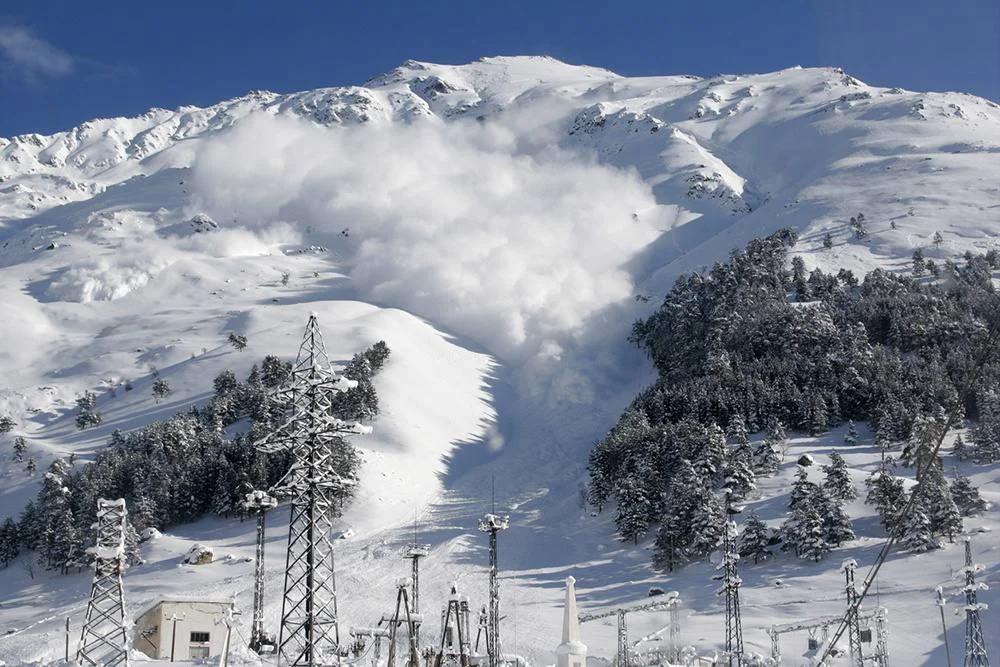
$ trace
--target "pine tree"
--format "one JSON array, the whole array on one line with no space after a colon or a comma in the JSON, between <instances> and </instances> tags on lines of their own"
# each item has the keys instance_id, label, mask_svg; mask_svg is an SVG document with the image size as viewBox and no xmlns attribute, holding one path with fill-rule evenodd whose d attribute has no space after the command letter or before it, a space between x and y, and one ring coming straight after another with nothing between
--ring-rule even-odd
<instances>
[{"instance_id":1,"label":"pine tree","mask_svg":"<svg viewBox=\"0 0 1000 667\"><path fill-rule=\"evenodd\" d=\"M709 429L708 436L705 440L702 448L693 461L693 465L698 477L709 487L714 487L720 478L727 451L725 443L725 437L722 431L717 425L713 424Z\"/></svg>"},{"instance_id":2,"label":"pine tree","mask_svg":"<svg viewBox=\"0 0 1000 667\"><path fill-rule=\"evenodd\" d=\"M751 512L745 519L738 543L739 555L744 558L753 558L755 564L770 558L774 555L768 548L770 540L770 531L766 525L756 513Z\"/></svg>"},{"instance_id":3,"label":"pine tree","mask_svg":"<svg viewBox=\"0 0 1000 667\"><path fill-rule=\"evenodd\" d=\"M724 534L727 519L722 504L716 494L706 488L702 493L692 512L690 550L693 555L707 555L716 549Z\"/></svg>"},{"instance_id":4,"label":"pine tree","mask_svg":"<svg viewBox=\"0 0 1000 667\"><path fill-rule=\"evenodd\" d=\"M741 413L734 413L730 418L728 426L727 435L730 443L739 447L747 445L749 441L747 428L745 419Z\"/></svg>"},{"instance_id":5,"label":"pine tree","mask_svg":"<svg viewBox=\"0 0 1000 667\"><path fill-rule=\"evenodd\" d=\"M798 466L796 473L796 478L790 493L788 509L793 510L802 502L814 498L818 493L819 487L808 479L808 470L802 466Z\"/></svg>"},{"instance_id":6,"label":"pine tree","mask_svg":"<svg viewBox=\"0 0 1000 667\"><path fill-rule=\"evenodd\" d=\"M13 449L16 462L22 462L25 453L27 449L27 443L24 437L19 435L14 438L13 445Z\"/></svg>"},{"instance_id":7,"label":"pine tree","mask_svg":"<svg viewBox=\"0 0 1000 667\"><path fill-rule=\"evenodd\" d=\"M75 421L77 427L82 430L88 427L97 425L102 422L102 417L96 410L96 401L97 397L95 392L85 391L83 395L77 398L76 402L78 411Z\"/></svg>"},{"instance_id":8,"label":"pine tree","mask_svg":"<svg viewBox=\"0 0 1000 667\"><path fill-rule=\"evenodd\" d=\"M906 467L914 467L918 470L923 470L926 466L940 435L943 423L925 415L919 415L914 422L909 441L901 453L900 462Z\"/></svg>"},{"instance_id":9,"label":"pine tree","mask_svg":"<svg viewBox=\"0 0 1000 667\"><path fill-rule=\"evenodd\" d=\"M856 426L853 420L848 422L848 428L844 438L845 445L852 446L856 445L858 441L858 435Z\"/></svg>"},{"instance_id":10,"label":"pine tree","mask_svg":"<svg viewBox=\"0 0 1000 667\"><path fill-rule=\"evenodd\" d=\"M914 250L912 257L912 272L914 277L920 277L924 275L926 268L923 250L919 247Z\"/></svg>"},{"instance_id":11,"label":"pine tree","mask_svg":"<svg viewBox=\"0 0 1000 667\"><path fill-rule=\"evenodd\" d=\"M950 485L950 494L962 516L975 516L986 510L988 506L980 495L978 488L972 485L971 480L965 476L959 474Z\"/></svg>"},{"instance_id":12,"label":"pine tree","mask_svg":"<svg viewBox=\"0 0 1000 667\"><path fill-rule=\"evenodd\" d=\"M780 466L782 454L787 443L787 437L784 429L780 421L774 419L768 424L767 435L754 452L754 463L755 471L761 474L770 475L776 473Z\"/></svg>"},{"instance_id":13,"label":"pine tree","mask_svg":"<svg viewBox=\"0 0 1000 667\"><path fill-rule=\"evenodd\" d=\"M12 518L8 517L0 527L0 562L5 568L20 553L20 538L17 525Z\"/></svg>"},{"instance_id":14,"label":"pine tree","mask_svg":"<svg viewBox=\"0 0 1000 667\"><path fill-rule=\"evenodd\" d=\"M156 403L158 403L172 392L172 390L168 383L165 379L158 377L154 381L152 387L152 392Z\"/></svg>"},{"instance_id":15,"label":"pine tree","mask_svg":"<svg viewBox=\"0 0 1000 667\"><path fill-rule=\"evenodd\" d=\"M684 525L684 519L676 513L672 512L665 515L658 530L654 546L653 561L655 568L672 572L687 562L688 558L686 527Z\"/></svg>"},{"instance_id":16,"label":"pine tree","mask_svg":"<svg viewBox=\"0 0 1000 667\"><path fill-rule=\"evenodd\" d=\"M823 522L823 537L826 543L832 546L838 546L847 541L855 539L852 523L849 516L838 498L832 497L822 490L814 501Z\"/></svg>"},{"instance_id":17,"label":"pine tree","mask_svg":"<svg viewBox=\"0 0 1000 667\"><path fill-rule=\"evenodd\" d=\"M837 452L831 452L830 457L831 464L822 466L825 476L823 487L832 497L841 500L854 500L857 496L857 492L847 468L845 459Z\"/></svg>"},{"instance_id":18,"label":"pine tree","mask_svg":"<svg viewBox=\"0 0 1000 667\"><path fill-rule=\"evenodd\" d=\"M973 456L973 451L965 442L961 435L958 435L955 440L953 446L953 456L959 461L963 461L970 460Z\"/></svg>"},{"instance_id":19,"label":"pine tree","mask_svg":"<svg viewBox=\"0 0 1000 667\"><path fill-rule=\"evenodd\" d=\"M925 504L918 496L911 509L911 513L907 516L902 535L901 543L904 548L917 553L921 553L939 548L941 544L932 536L931 523Z\"/></svg>"},{"instance_id":20,"label":"pine tree","mask_svg":"<svg viewBox=\"0 0 1000 667\"><path fill-rule=\"evenodd\" d=\"M903 480L893 475L894 462L891 456L883 460L879 469L875 471L866 479L867 493L866 502L874 506L887 533L892 534L898 524L898 516L906 501L906 494Z\"/></svg>"},{"instance_id":21,"label":"pine tree","mask_svg":"<svg viewBox=\"0 0 1000 667\"><path fill-rule=\"evenodd\" d=\"M731 452L723 471L724 486L729 489L733 500L742 500L752 491L756 488L755 478L750 461L750 456L746 449L739 449Z\"/></svg>"},{"instance_id":22,"label":"pine tree","mask_svg":"<svg viewBox=\"0 0 1000 667\"><path fill-rule=\"evenodd\" d=\"M784 550L791 550L800 558L818 561L830 550L830 546L825 537L825 529L823 520L816 506L815 497L807 497L795 505L781 528L781 532Z\"/></svg>"},{"instance_id":23,"label":"pine tree","mask_svg":"<svg viewBox=\"0 0 1000 667\"><path fill-rule=\"evenodd\" d=\"M616 491L617 503L617 510L615 522L622 539L637 544L638 540L645 535L648 527L647 518L649 511L646 495L642 487L641 478L637 472L632 474L627 474L620 480Z\"/></svg>"},{"instance_id":24,"label":"pine tree","mask_svg":"<svg viewBox=\"0 0 1000 667\"><path fill-rule=\"evenodd\" d=\"M962 532L962 521L959 508L952 498L943 474L940 462L929 466L922 479L913 491L920 494L920 499L927 511L932 533L947 536L949 542L954 542L954 536Z\"/></svg>"},{"instance_id":25,"label":"pine tree","mask_svg":"<svg viewBox=\"0 0 1000 667\"><path fill-rule=\"evenodd\" d=\"M69 491L64 482L68 469L67 465L60 459L55 459L44 476L37 507L42 534L42 542L39 546L41 555L46 561L48 567L66 572L78 550L79 536L77 532L70 504Z\"/></svg>"},{"instance_id":26,"label":"pine tree","mask_svg":"<svg viewBox=\"0 0 1000 667\"><path fill-rule=\"evenodd\" d=\"M37 468L37 464L34 458L29 458L26 464L25 469L29 475L33 475Z\"/></svg>"}]
</instances>

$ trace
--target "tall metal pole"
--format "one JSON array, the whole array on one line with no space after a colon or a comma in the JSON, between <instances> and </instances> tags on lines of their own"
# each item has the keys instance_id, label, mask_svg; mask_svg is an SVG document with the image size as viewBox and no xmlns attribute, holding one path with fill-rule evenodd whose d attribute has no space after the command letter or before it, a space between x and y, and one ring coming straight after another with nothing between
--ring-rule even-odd
<instances>
[{"instance_id":1,"label":"tall metal pole","mask_svg":"<svg viewBox=\"0 0 1000 667\"><path fill-rule=\"evenodd\" d=\"M723 553L722 562L719 567L723 570L722 577L723 585L716 593L725 595L726 614L725 643L728 665L738 667L743 664L743 643L739 596L739 589L742 582L738 573L738 565L739 556L736 544L737 530L735 522L730 519L734 512L731 505L731 496L727 489L725 496L724 506L725 518L725 526L723 534Z\"/></svg>"},{"instance_id":2,"label":"tall metal pole","mask_svg":"<svg viewBox=\"0 0 1000 667\"><path fill-rule=\"evenodd\" d=\"M947 667L952 667L950 652L950 648L945 617L945 612L946 600L945 600L942 587L938 586L936 590L937 596L937 600L936 602L940 612L942 627L947 663Z\"/></svg>"},{"instance_id":3,"label":"tall metal pole","mask_svg":"<svg viewBox=\"0 0 1000 667\"><path fill-rule=\"evenodd\" d=\"M499 634L499 590L497 534L509 527L509 516L488 513L480 520L479 529L489 534L490 567L489 578L490 595L488 617L487 647L489 667L497 667L501 652Z\"/></svg>"},{"instance_id":4,"label":"tall metal pole","mask_svg":"<svg viewBox=\"0 0 1000 667\"><path fill-rule=\"evenodd\" d=\"M97 503L97 539L95 549L95 574L76 660L83 665L114 667L121 665L126 667L130 664L125 627L124 600L122 578L125 556L125 543L124 534L127 515L124 499L112 500L99 499Z\"/></svg>"},{"instance_id":5,"label":"tall metal pole","mask_svg":"<svg viewBox=\"0 0 1000 667\"><path fill-rule=\"evenodd\" d=\"M986 587L982 584L978 584L975 580L975 574L983 569L981 565L973 564L971 550L971 541L966 537L965 542L965 571L966 584L964 590L966 597L966 631L964 667L990 667L979 612L987 606L977 602L977 591Z\"/></svg>"},{"instance_id":6,"label":"tall metal pole","mask_svg":"<svg viewBox=\"0 0 1000 667\"><path fill-rule=\"evenodd\" d=\"M332 412L334 395L357 384L335 374L327 356L315 313L309 319L298 355L287 380L274 394L274 399L285 408L286 422L255 445L265 452L291 450L294 460L291 469L282 482L282 488L292 496L278 652L280 664L315 666L338 660L340 654L331 530L335 516L335 500L355 480L339 476L335 465L349 446L344 439L346 435L371 432L369 428L337 419Z\"/></svg>"},{"instance_id":7,"label":"tall metal pole","mask_svg":"<svg viewBox=\"0 0 1000 667\"><path fill-rule=\"evenodd\" d=\"M419 614L419 559L428 555L430 547L430 545L419 546L413 542L408 548L406 552L405 557L411 560L411 582L412 612L414 615ZM419 639L420 625L416 624L412 629L414 633L414 642L419 648Z\"/></svg>"},{"instance_id":8,"label":"tall metal pole","mask_svg":"<svg viewBox=\"0 0 1000 667\"><path fill-rule=\"evenodd\" d=\"M265 516L267 511L274 508L277 503L275 498L264 491L255 490L247 494L243 503L244 508L255 513L257 517L257 535L255 557L255 567L254 590L251 632L249 648L260 654L263 645L268 639L264 629L263 615L264 601L264 574Z\"/></svg>"},{"instance_id":9,"label":"tall metal pole","mask_svg":"<svg viewBox=\"0 0 1000 667\"><path fill-rule=\"evenodd\" d=\"M843 569L845 573L846 581L847 612L849 647L852 662L857 667L863 667L864 663L861 642L858 613L860 609L860 604L855 586L855 572L857 568L857 562L851 559L844 563Z\"/></svg>"}]
</instances>

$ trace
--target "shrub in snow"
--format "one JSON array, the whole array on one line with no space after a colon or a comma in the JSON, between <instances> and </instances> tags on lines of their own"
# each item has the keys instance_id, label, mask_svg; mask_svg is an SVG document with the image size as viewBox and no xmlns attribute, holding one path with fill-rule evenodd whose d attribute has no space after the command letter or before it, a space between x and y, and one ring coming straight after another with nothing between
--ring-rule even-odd
<instances>
[{"instance_id":1,"label":"shrub in snow","mask_svg":"<svg viewBox=\"0 0 1000 667\"><path fill-rule=\"evenodd\" d=\"M214 552L212 547L196 544L189 551L183 559L183 563L195 565L211 564L214 560Z\"/></svg>"}]
</instances>

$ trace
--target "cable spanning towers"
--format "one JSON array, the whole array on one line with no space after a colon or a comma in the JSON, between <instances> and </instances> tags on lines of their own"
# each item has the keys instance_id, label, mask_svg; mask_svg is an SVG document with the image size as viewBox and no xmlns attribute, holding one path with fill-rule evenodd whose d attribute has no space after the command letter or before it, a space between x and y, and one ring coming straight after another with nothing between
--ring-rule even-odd
<instances>
[{"instance_id":1,"label":"cable spanning towers","mask_svg":"<svg viewBox=\"0 0 1000 667\"><path fill-rule=\"evenodd\" d=\"M80 664L106 667L129 666L129 659L125 624L122 576L125 556L125 525L127 514L124 499L112 500L99 499L97 505L97 541L93 549L95 557L95 574L76 660Z\"/></svg>"},{"instance_id":2,"label":"cable spanning towers","mask_svg":"<svg viewBox=\"0 0 1000 667\"><path fill-rule=\"evenodd\" d=\"M986 585L975 582L975 573L983 571L983 566L972 563L971 544L970 540L966 537L965 544L965 565L964 570L966 583L964 589L966 600L965 608L966 614L966 630L964 667L990 667L981 622L980 611L986 608L986 604L977 602L977 591L985 589Z\"/></svg>"},{"instance_id":3,"label":"cable spanning towers","mask_svg":"<svg viewBox=\"0 0 1000 667\"><path fill-rule=\"evenodd\" d=\"M276 390L274 397L285 409L286 421L256 445L265 452L290 450L294 461L281 486L292 498L278 654L280 664L316 666L333 662L339 654L339 639L331 530L334 519L334 500L353 480L344 479L334 471L334 464L345 453L345 435L370 432L367 427L342 421L332 415L332 400L336 393L351 388L356 383L335 374L327 356L315 313L311 314L294 364L286 382Z\"/></svg>"},{"instance_id":4,"label":"cable spanning towers","mask_svg":"<svg viewBox=\"0 0 1000 667\"><path fill-rule=\"evenodd\" d=\"M497 667L500 657L499 622L500 618L499 607L499 587L497 533L509 528L509 516L487 513L480 520L478 530L489 533L490 569L489 587L490 595L488 612L487 641L487 650L489 662L489 667Z\"/></svg>"}]
</instances>

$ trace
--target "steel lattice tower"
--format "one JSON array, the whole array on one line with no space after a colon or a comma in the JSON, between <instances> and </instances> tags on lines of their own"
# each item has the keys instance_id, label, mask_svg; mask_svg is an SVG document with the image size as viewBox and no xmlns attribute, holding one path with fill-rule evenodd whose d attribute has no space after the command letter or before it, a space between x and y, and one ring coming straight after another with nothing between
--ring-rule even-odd
<instances>
[{"instance_id":1,"label":"steel lattice tower","mask_svg":"<svg viewBox=\"0 0 1000 667\"><path fill-rule=\"evenodd\" d=\"M490 559L488 625L486 638L489 667L497 667L500 656L499 622L500 618L499 605L498 547L497 542L497 534L509 527L509 517L505 515L500 515L488 513L479 521L479 530L489 534L489 545Z\"/></svg>"},{"instance_id":2,"label":"steel lattice tower","mask_svg":"<svg viewBox=\"0 0 1000 667\"><path fill-rule=\"evenodd\" d=\"M355 383L335 374L327 356L315 313L311 314L294 364L286 382L276 390L274 397L285 410L286 420L274 431L255 445L266 453L289 449L293 455L292 467L281 483L281 489L292 497L278 653L279 664L315 666L335 662L339 655L339 638L331 531L334 519L334 502L337 495L354 482L337 475L333 467L345 451L345 435L370 432L367 427L342 421L332 415L332 401L336 393L350 389Z\"/></svg>"},{"instance_id":3,"label":"steel lattice tower","mask_svg":"<svg viewBox=\"0 0 1000 667\"><path fill-rule=\"evenodd\" d=\"M743 643L739 596L739 591L742 581L739 576L737 566L739 558L736 546L737 528L735 522L730 520L731 508L730 497L727 492L725 499L725 529L723 535L723 556L719 567L722 571L722 585L716 594L725 595L726 611L726 627L725 650L729 666L738 666L743 664Z\"/></svg>"},{"instance_id":4,"label":"steel lattice tower","mask_svg":"<svg viewBox=\"0 0 1000 667\"><path fill-rule=\"evenodd\" d=\"M861 641L860 625L858 614L860 610L860 603L855 585L855 572L857 568L857 562L851 559L845 562L842 569L845 573L846 581L847 615L849 647L852 663L857 667L863 667L864 663Z\"/></svg>"},{"instance_id":5,"label":"steel lattice tower","mask_svg":"<svg viewBox=\"0 0 1000 667\"><path fill-rule=\"evenodd\" d=\"M124 499L112 500L99 499L97 505L97 540L94 548L95 560L95 574L76 660L79 664L114 667L129 665L128 648L125 626L124 602L122 576L124 564L126 508Z\"/></svg>"},{"instance_id":6,"label":"steel lattice tower","mask_svg":"<svg viewBox=\"0 0 1000 667\"><path fill-rule=\"evenodd\" d=\"M985 585L975 583L975 573L983 570L981 565L973 564L971 550L971 541L966 537L965 544L965 573L966 583L964 590L966 597L966 634L964 667L990 667L979 612L987 606L977 602L977 590L985 589Z\"/></svg>"},{"instance_id":7,"label":"steel lattice tower","mask_svg":"<svg viewBox=\"0 0 1000 667\"><path fill-rule=\"evenodd\" d=\"M264 491L256 490L246 495L243 505L245 509L254 512L257 517L257 535L255 559L255 574L252 625L249 646L252 650L259 653L264 643L269 641L264 630L263 613L264 581L264 552L265 518L266 511L273 509L276 505L276 499Z\"/></svg>"},{"instance_id":8,"label":"steel lattice tower","mask_svg":"<svg viewBox=\"0 0 1000 667\"><path fill-rule=\"evenodd\" d=\"M411 574L411 582L412 614L419 615L419 559L428 555L430 549L430 545L419 546L414 543L409 546L404 557L412 561ZM415 643L419 649L419 637L420 625L416 624L412 626Z\"/></svg>"}]
</instances>

